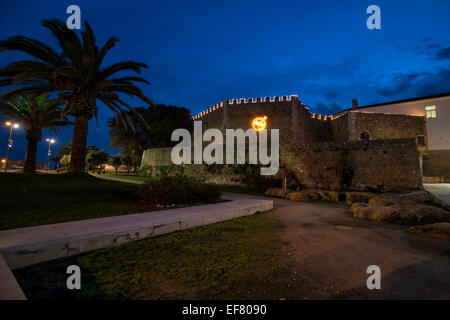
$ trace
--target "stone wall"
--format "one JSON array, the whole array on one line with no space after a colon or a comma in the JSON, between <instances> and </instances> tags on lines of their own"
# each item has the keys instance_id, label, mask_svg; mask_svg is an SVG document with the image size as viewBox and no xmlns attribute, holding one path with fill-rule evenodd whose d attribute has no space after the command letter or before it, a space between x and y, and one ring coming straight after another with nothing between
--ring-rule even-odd
<instances>
[{"instance_id":1,"label":"stone wall","mask_svg":"<svg viewBox=\"0 0 450 320\"><path fill-rule=\"evenodd\" d=\"M337 190L343 189L365 191L377 191L384 192L393 190L397 191L415 189L422 187L421 179L420 154L417 149L415 139L356 141L341 143L321 143L302 145L292 145L281 151L281 163L290 174L304 187Z\"/></svg>"},{"instance_id":2,"label":"stone wall","mask_svg":"<svg viewBox=\"0 0 450 320\"><path fill-rule=\"evenodd\" d=\"M280 135L280 146L285 140L294 141L297 143L305 143L325 141L331 141L328 121L331 119L321 115L311 114L306 106L296 96L284 97L246 99L236 99L224 101L194 117L194 121L202 121L203 129L216 128L220 130L224 133L226 129L243 129L244 131L251 128L252 120L257 117L267 116L267 129L279 129Z\"/></svg>"},{"instance_id":3,"label":"stone wall","mask_svg":"<svg viewBox=\"0 0 450 320\"><path fill-rule=\"evenodd\" d=\"M141 164L141 169L145 167L152 166L168 166L173 164L171 158L171 152L172 148L156 148L152 149L148 149L143 152Z\"/></svg>"},{"instance_id":4,"label":"stone wall","mask_svg":"<svg viewBox=\"0 0 450 320\"><path fill-rule=\"evenodd\" d=\"M393 114L371 113L355 111L357 112L349 112L339 117L334 119L330 122L333 141L341 142L350 141L356 141L361 140L361 133L367 132L371 140L396 139L403 139L414 138L420 135L427 136L426 123L425 118L421 116L415 116L399 114Z\"/></svg>"},{"instance_id":5,"label":"stone wall","mask_svg":"<svg viewBox=\"0 0 450 320\"><path fill-rule=\"evenodd\" d=\"M267 129L279 129L280 137L280 163L284 168L281 173L286 172L294 176L299 183L307 187L328 189L371 190L383 191L421 188L421 174L420 155L416 141L418 135L426 135L426 125L424 117L395 114L384 114L360 112L349 112L337 118L329 117L310 113L307 107L298 100L297 96L248 99L236 99L224 101L193 117L194 121L202 121L203 131L212 128L220 129L225 136L225 129L250 129L253 118L267 116ZM142 166L172 166L170 155L170 148L148 150L143 154ZM213 181L214 174L202 167L185 166L184 174L204 176ZM235 176L216 172L216 175L222 175L226 180L237 181ZM361 132L368 132L370 141L361 141ZM217 178L222 181L222 177Z\"/></svg>"},{"instance_id":6,"label":"stone wall","mask_svg":"<svg viewBox=\"0 0 450 320\"><path fill-rule=\"evenodd\" d=\"M443 182L450 183L450 150L431 150L421 156L423 160L422 166L423 170L423 176L430 177L439 177L441 182L443 177Z\"/></svg>"}]
</instances>

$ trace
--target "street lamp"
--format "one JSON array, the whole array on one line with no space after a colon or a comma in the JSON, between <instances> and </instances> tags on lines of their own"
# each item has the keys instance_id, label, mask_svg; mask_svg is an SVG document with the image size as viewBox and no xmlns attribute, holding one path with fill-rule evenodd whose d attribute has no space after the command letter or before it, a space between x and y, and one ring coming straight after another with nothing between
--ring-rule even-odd
<instances>
[{"instance_id":1,"label":"street lamp","mask_svg":"<svg viewBox=\"0 0 450 320\"><path fill-rule=\"evenodd\" d=\"M48 172L49 166L49 160L51 153L51 144L55 143L55 140L53 139L47 138L46 140L48 143L48 154L47 161L46 172Z\"/></svg>"},{"instance_id":2,"label":"street lamp","mask_svg":"<svg viewBox=\"0 0 450 320\"><path fill-rule=\"evenodd\" d=\"M10 127L10 135L8 141L8 146L6 158L5 163L5 170L4 168L5 173L7 172L7 168L8 162L9 152L12 147L13 140L12 142L12 136L13 128L15 129L19 128L19 124L15 123L12 123L8 121L7 123L6 121L6 125Z\"/></svg>"}]
</instances>

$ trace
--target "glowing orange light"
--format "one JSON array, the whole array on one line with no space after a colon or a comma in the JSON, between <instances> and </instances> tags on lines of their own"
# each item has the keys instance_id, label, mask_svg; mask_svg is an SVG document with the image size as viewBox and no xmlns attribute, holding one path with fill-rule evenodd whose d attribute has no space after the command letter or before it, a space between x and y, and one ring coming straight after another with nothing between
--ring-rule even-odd
<instances>
[{"instance_id":1,"label":"glowing orange light","mask_svg":"<svg viewBox=\"0 0 450 320\"><path fill-rule=\"evenodd\" d=\"M266 116L262 116L264 117L257 117L252 120L252 128L257 131L263 130L266 129L267 125L266 121L268 117Z\"/></svg>"}]
</instances>

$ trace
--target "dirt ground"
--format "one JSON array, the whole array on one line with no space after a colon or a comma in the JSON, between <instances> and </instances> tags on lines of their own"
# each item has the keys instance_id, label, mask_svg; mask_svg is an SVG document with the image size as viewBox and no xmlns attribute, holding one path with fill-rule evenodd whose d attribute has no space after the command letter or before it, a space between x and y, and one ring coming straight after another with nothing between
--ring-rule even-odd
<instances>
[{"instance_id":1,"label":"dirt ground","mask_svg":"<svg viewBox=\"0 0 450 320\"><path fill-rule=\"evenodd\" d=\"M283 221L285 225L283 241L292 271L289 294L286 299L406 299L450 299L450 241L443 239L427 238L406 233L408 226L393 225L355 219L348 214L349 207L345 205L330 204L321 202L302 202L273 198L275 209L270 214ZM366 268L371 265L378 265L381 270L381 289L369 290L365 284L369 275Z\"/></svg>"}]
</instances>

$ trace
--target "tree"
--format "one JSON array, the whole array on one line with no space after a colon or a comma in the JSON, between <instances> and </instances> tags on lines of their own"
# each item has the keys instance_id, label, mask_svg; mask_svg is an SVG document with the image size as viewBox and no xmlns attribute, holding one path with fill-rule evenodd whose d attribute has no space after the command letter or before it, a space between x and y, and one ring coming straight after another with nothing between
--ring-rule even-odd
<instances>
[{"instance_id":1,"label":"tree","mask_svg":"<svg viewBox=\"0 0 450 320\"><path fill-rule=\"evenodd\" d=\"M96 168L97 168L108 161L108 155L106 151L104 150L96 150L94 151L90 151L87 153L86 160L87 165L88 169L94 172ZM102 168L100 167L98 171L99 175L100 173Z\"/></svg>"},{"instance_id":2,"label":"tree","mask_svg":"<svg viewBox=\"0 0 450 320\"><path fill-rule=\"evenodd\" d=\"M136 112L128 111L124 111L125 115L121 114L109 119L108 122L111 147L114 148L119 147L123 154L128 155L134 159L138 158L139 166L143 151L150 148L165 147L171 147L177 143L171 141L171 137L173 130L180 128L185 128L191 131L193 124L189 109L159 104L152 107L146 108L136 108L136 110L144 119L147 126L143 124L140 117L136 116ZM120 120L125 116L130 120L131 125Z\"/></svg>"},{"instance_id":3,"label":"tree","mask_svg":"<svg viewBox=\"0 0 450 320\"><path fill-rule=\"evenodd\" d=\"M36 163L37 143L42 139L42 129L48 128L56 135L62 127L72 124L64 117L62 117L62 109L58 106L62 103L57 99L49 99L49 94L42 94L38 96L33 96L25 94L18 96L9 96L8 98L0 97L0 113L12 118L22 123L26 127L25 136L27 140L27 146L24 164L24 173L34 173L36 169Z\"/></svg>"},{"instance_id":4,"label":"tree","mask_svg":"<svg viewBox=\"0 0 450 320\"><path fill-rule=\"evenodd\" d=\"M133 158L129 155L125 155L123 156L122 157L122 162L127 168L127 172L130 173L130 168L132 167L133 163Z\"/></svg>"},{"instance_id":5,"label":"tree","mask_svg":"<svg viewBox=\"0 0 450 320\"><path fill-rule=\"evenodd\" d=\"M98 112L97 101L103 102L107 106L117 115L126 109L134 110L122 99L121 94L126 94L131 97L137 97L151 105L153 104L149 98L145 96L136 83L150 83L144 79L136 76L115 76L120 71L133 71L140 74L142 68L147 68L147 64L131 61L125 61L116 63L108 67L102 68L103 60L109 51L118 42L118 38L112 36L100 49L96 44L94 33L87 20L79 38L75 31L66 27L65 23L59 20L43 20L42 25L50 30L58 41L61 52L56 52L49 46L37 40L22 36L14 36L0 42L0 51L21 51L37 59L16 61L0 69L0 86L6 86L19 83L23 86L11 91L11 95L24 92L33 93L56 92L61 100L65 102L64 112L69 111L75 118L70 168L71 173L83 173L85 169L88 122L93 116L97 117Z\"/></svg>"},{"instance_id":6,"label":"tree","mask_svg":"<svg viewBox=\"0 0 450 320\"><path fill-rule=\"evenodd\" d=\"M122 165L122 157L119 155L114 155L109 158L110 163L114 166L115 170L115 174L119 173L118 172L118 168Z\"/></svg>"},{"instance_id":7,"label":"tree","mask_svg":"<svg viewBox=\"0 0 450 320\"><path fill-rule=\"evenodd\" d=\"M71 158L70 153L69 155L65 155L61 158L60 163L62 165L65 167L69 165L70 163L70 156Z\"/></svg>"},{"instance_id":8,"label":"tree","mask_svg":"<svg viewBox=\"0 0 450 320\"><path fill-rule=\"evenodd\" d=\"M70 157L71 149L71 143L67 143L62 146L55 152L55 156L51 159L55 162L55 168L60 166L62 160L64 156L69 155ZM70 164L70 159L69 162Z\"/></svg>"}]
</instances>

